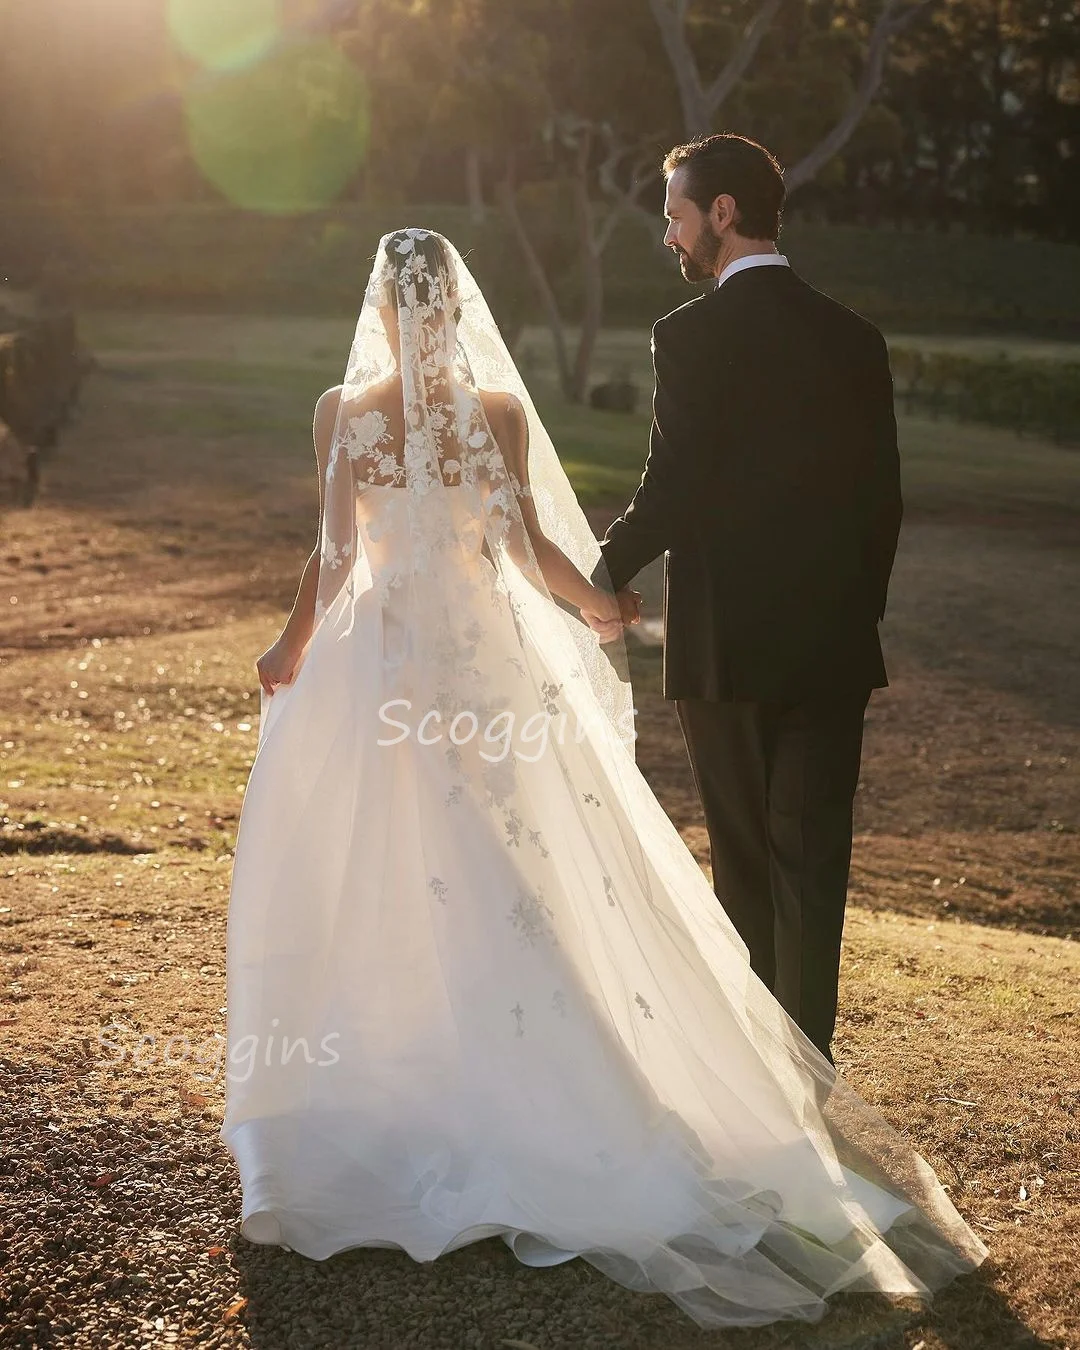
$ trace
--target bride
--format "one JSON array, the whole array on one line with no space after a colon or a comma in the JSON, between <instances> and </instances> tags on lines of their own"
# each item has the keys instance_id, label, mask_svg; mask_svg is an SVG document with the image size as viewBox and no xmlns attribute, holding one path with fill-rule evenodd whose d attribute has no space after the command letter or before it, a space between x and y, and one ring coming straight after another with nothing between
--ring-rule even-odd
<instances>
[{"instance_id":1,"label":"bride","mask_svg":"<svg viewBox=\"0 0 1080 1350\"><path fill-rule=\"evenodd\" d=\"M352 1246L398 1247L420 1262L496 1234L529 1266L582 1258L631 1290L663 1292L703 1327L822 1318L832 1293L855 1290L925 1297L987 1255L926 1163L837 1075L751 971L746 948L634 762L631 693L621 641L599 644L615 625L616 601L585 579L599 561L599 548L476 283L451 243L434 232L408 228L381 240L342 384L319 399L314 432L320 475L320 535L283 634L257 663L263 688L258 748L242 809L233 872L227 938L227 1103L221 1135L240 1169L243 1235L321 1260Z\"/></svg>"}]
</instances>

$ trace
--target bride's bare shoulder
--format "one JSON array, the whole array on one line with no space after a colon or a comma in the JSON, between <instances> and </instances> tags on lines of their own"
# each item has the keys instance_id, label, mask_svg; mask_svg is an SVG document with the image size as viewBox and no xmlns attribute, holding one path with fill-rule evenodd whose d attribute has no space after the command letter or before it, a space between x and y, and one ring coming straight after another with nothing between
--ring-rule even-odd
<instances>
[{"instance_id":1,"label":"bride's bare shoulder","mask_svg":"<svg viewBox=\"0 0 1080 1350\"><path fill-rule=\"evenodd\" d=\"M323 392L318 399L315 406L315 417L316 423L330 413L336 414L341 398L343 386L339 384Z\"/></svg>"},{"instance_id":2,"label":"bride's bare shoulder","mask_svg":"<svg viewBox=\"0 0 1080 1350\"><path fill-rule=\"evenodd\" d=\"M382 380L368 386L361 392L344 399L343 404L351 417L375 410L389 413L401 407L402 397L400 379L395 373ZM340 400L342 393L340 385L336 391Z\"/></svg>"},{"instance_id":3,"label":"bride's bare shoulder","mask_svg":"<svg viewBox=\"0 0 1080 1350\"><path fill-rule=\"evenodd\" d=\"M315 423L336 419L340 408L349 416L355 416L371 410L390 411L401 402L400 381L395 374L367 387L361 392L345 395L344 386L340 384L326 390L315 403Z\"/></svg>"},{"instance_id":4,"label":"bride's bare shoulder","mask_svg":"<svg viewBox=\"0 0 1080 1350\"><path fill-rule=\"evenodd\" d=\"M524 408L517 396L510 392L479 389L478 393L486 416L494 434L498 440L501 432L518 436L526 423Z\"/></svg>"},{"instance_id":5,"label":"bride's bare shoulder","mask_svg":"<svg viewBox=\"0 0 1080 1350\"><path fill-rule=\"evenodd\" d=\"M313 438L320 465L324 465L329 453L330 442L333 435L341 399L342 386L339 385L325 391L316 402L313 421Z\"/></svg>"}]
</instances>

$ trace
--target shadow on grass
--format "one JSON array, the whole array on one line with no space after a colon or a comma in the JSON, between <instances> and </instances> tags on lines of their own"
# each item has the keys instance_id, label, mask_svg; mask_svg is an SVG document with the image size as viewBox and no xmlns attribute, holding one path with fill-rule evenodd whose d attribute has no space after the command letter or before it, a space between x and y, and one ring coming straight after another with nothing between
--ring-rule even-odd
<instances>
[{"instance_id":1,"label":"shadow on grass","mask_svg":"<svg viewBox=\"0 0 1080 1350\"><path fill-rule=\"evenodd\" d=\"M155 847L142 843L135 843L116 834L72 830L33 820L18 822L4 815L0 820L0 855L29 854L73 854L105 853L121 855L138 855L156 851Z\"/></svg>"}]
</instances>

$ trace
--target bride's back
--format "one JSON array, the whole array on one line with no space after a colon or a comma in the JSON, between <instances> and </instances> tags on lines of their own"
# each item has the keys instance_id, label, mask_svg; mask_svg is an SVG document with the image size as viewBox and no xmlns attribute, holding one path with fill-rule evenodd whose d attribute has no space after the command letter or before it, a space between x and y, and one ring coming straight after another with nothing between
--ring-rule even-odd
<instances>
[{"instance_id":1,"label":"bride's back","mask_svg":"<svg viewBox=\"0 0 1080 1350\"><path fill-rule=\"evenodd\" d=\"M365 486L406 487L407 468L406 449L407 430L402 378L396 373L365 389L359 398L342 400L339 421L358 490ZM443 486L454 487L463 485L462 464L469 458L470 448L462 440L458 427L475 424L476 403L480 406L500 454L517 479L524 482L527 432L524 412L518 399L512 394L481 389L474 391L455 383L439 391L441 398L427 405L426 416L439 427L433 448ZM342 392L340 386L323 397Z\"/></svg>"}]
</instances>

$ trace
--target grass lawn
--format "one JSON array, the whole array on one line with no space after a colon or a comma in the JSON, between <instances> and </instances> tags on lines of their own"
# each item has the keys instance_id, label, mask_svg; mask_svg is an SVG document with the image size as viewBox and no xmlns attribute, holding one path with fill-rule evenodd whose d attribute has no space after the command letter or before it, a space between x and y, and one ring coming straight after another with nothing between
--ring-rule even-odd
<instances>
[{"instance_id":1,"label":"grass lawn","mask_svg":"<svg viewBox=\"0 0 1080 1350\"><path fill-rule=\"evenodd\" d=\"M907 514L884 633L892 685L870 702L835 1050L844 1075L926 1157L992 1251L984 1268L940 1293L932 1309L864 1297L842 1298L821 1325L701 1334L666 1301L629 1294L580 1262L530 1272L495 1240L419 1268L399 1252L351 1253L322 1265L238 1239L239 1188L215 1136L224 1100L221 1076L182 1050L219 1047L224 1027L225 918L233 842L259 720L253 658L278 632L315 533L317 492L309 428L314 396L339 379L352 325L340 321L98 314L83 325L101 366L88 384L78 421L46 464L40 501L0 517L0 708L0 962L0 1195L0 1344L51 1344L380 1347L659 1350L1002 1350L1006 1347L1080 1348L1080 1091L1078 1063L1080 722L1074 655L1080 648L1080 454L1004 433L925 420L901 421ZM538 351L530 374L544 418L598 529L634 490L646 448L647 419L564 409L550 396ZM656 648L634 653L640 766L696 856L707 865L705 834L672 708L658 696ZM142 1037L177 1038L174 1061L104 1051L105 1028L129 1049ZM641 359L642 334L606 334L599 367ZM655 615L656 571L642 581Z\"/></svg>"}]
</instances>

